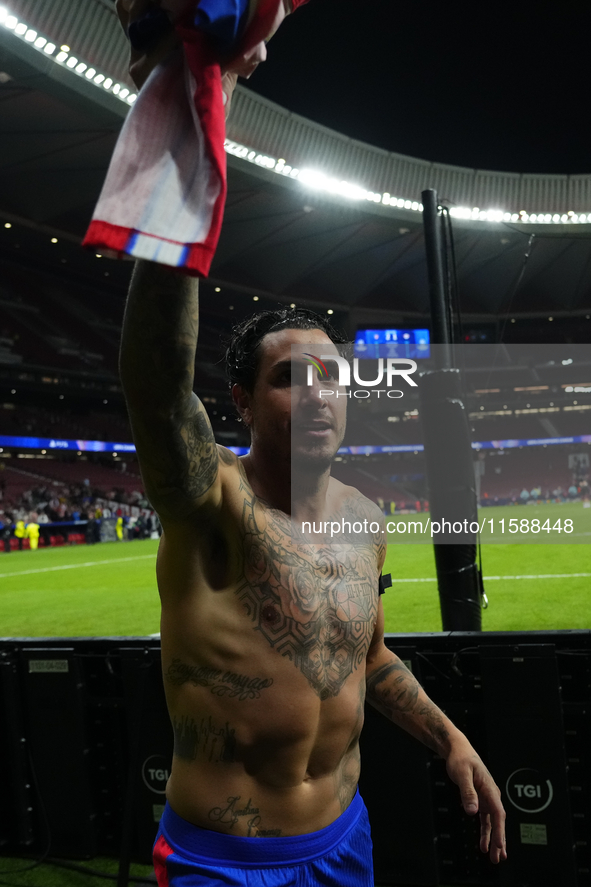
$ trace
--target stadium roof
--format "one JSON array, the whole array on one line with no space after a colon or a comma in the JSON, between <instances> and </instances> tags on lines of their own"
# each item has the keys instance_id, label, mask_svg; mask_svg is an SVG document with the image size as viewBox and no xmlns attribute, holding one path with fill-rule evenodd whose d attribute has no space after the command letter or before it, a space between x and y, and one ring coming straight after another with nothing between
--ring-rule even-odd
<instances>
[{"instance_id":1,"label":"stadium roof","mask_svg":"<svg viewBox=\"0 0 591 887\"><path fill-rule=\"evenodd\" d=\"M229 195L221 243L212 270L212 283L282 302L310 303L346 313L351 330L361 321L382 325L429 314L420 200L421 189L433 186L450 208L454 229L460 300L463 316L484 320L524 316L587 315L591 308L591 176L546 176L488 172L441 165L392 154L345 137L289 112L243 88L238 88L228 129ZM105 0L10 0L0 8L0 86L3 112L0 127L2 137L0 219L79 242L88 223L118 132L135 94L126 74L127 47L110 3Z\"/></svg>"}]
</instances>

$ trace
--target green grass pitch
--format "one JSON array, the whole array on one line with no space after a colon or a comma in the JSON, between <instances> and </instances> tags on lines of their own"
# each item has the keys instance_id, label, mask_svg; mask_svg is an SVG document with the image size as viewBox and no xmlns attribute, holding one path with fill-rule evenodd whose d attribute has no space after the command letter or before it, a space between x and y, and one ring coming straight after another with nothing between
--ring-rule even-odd
<instances>
[{"instance_id":1,"label":"green grass pitch","mask_svg":"<svg viewBox=\"0 0 591 887\"><path fill-rule=\"evenodd\" d=\"M156 540L130 543L112 543L0 554L0 636L8 637L149 635L159 632L159 602L155 576ZM591 629L591 544L583 536L577 544L544 542L536 544L483 544L483 568L490 607L483 612L483 630ZM384 572L391 572L395 582L383 597L387 632L441 631L441 626L432 545L426 544L389 544ZM582 527L590 512L579 504L541 508L544 514L574 515L575 527ZM486 509L483 516L506 517L535 516L532 508Z\"/></svg>"}]
</instances>

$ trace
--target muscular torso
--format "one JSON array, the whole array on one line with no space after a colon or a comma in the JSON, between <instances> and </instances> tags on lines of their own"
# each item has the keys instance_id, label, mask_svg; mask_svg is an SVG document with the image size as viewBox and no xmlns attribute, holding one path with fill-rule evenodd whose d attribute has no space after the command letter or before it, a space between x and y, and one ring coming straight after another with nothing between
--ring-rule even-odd
<instances>
[{"instance_id":1,"label":"muscular torso","mask_svg":"<svg viewBox=\"0 0 591 887\"><path fill-rule=\"evenodd\" d=\"M167 795L173 809L184 818L206 828L250 837L303 834L325 827L339 816L354 797L359 771L358 740L363 721L366 655L374 632L378 606L378 540L355 544L312 544L293 534L289 518L255 497L241 465L224 451L221 504L205 506L192 520L165 530L158 558L158 579L162 602L162 652L165 690L174 731L175 751ZM360 495L342 486L336 494L341 512L360 514L366 506Z\"/></svg>"}]
</instances>

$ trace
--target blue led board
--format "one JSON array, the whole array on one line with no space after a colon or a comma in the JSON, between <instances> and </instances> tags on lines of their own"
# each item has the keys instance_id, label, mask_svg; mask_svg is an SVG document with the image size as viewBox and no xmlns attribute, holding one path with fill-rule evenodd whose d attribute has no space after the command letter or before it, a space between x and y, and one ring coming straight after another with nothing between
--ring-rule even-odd
<instances>
[{"instance_id":1,"label":"blue led board","mask_svg":"<svg viewBox=\"0 0 591 887\"><path fill-rule=\"evenodd\" d=\"M359 329L356 334L354 345L354 356L360 358L408 358L417 359L430 357L430 334L428 329Z\"/></svg>"}]
</instances>

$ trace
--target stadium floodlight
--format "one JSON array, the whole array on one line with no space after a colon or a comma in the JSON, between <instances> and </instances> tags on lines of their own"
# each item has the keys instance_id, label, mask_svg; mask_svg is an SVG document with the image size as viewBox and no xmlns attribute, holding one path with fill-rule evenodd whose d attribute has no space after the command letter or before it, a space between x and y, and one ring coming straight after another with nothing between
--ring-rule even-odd
<instances>
[{"instance_id":1,"label":"stadium floodlight","mask_svg":"<svg viewBox=\"0 0 591 887\"><path fill-rule=\"evenodd\" d=\"M284 176L300 180L306 186L353 200L363 200L414 212L423 212L422 204L416 200L391 195L389 191L377 192L353 183L305 168L301 170L288 164L285 158L275 159L226 138L224 146L226 152ZM5 6L0 6L0 24L41 52L53 57L56 63L63 64L95 84L109 91L130 106L136 101L137 95L124 86L70 54L70 45L62 44L58 53L53 56L57 46L11 13ZM573 223L580 224L591 223L591 213L575 213L572 209L565 213L529 213L525 210L516 212L494 209L483 210L478 207L451 207L449 212L452 217L499 223L504 222L518 223L557 224Z\"/></svg>"}]
</instances>

